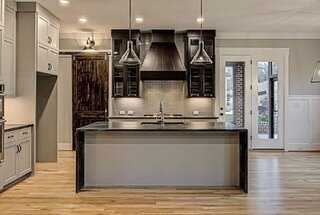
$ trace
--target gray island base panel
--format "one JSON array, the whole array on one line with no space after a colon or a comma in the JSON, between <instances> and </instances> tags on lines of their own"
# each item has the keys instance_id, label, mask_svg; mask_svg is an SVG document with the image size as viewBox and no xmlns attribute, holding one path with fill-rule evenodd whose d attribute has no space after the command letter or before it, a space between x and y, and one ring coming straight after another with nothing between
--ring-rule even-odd
<instances>
[{"instance_id":1,"label":"gray island base panel","mask_svg":"<svg viewBox=\"0 0 320 215\"><path fill-rule=\"evenodd\" d=\"M167 124L163 125L143 125L139 122L97 122L81 128L77 129L76 188L77 193L86 187L139 186L171 186L216 187L220 186L227 187L240 187L244 192L248 192L248 145L247 130L229 124L213 122L195 122L178 125Z\"/></svg>"}]
</instances>

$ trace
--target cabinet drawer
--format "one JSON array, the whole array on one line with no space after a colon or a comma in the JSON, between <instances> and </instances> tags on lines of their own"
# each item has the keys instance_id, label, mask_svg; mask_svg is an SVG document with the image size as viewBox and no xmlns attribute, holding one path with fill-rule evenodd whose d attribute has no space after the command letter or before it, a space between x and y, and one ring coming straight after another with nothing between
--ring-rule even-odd
<instances>
[{"instance_id":1,"label":"cabinet drawer","mask_svg":"<svg viewBox=\"0 0 320 215\"><path fill-rule=\"evenodd\" d=\"M27 129L22 129L17 131L18 135L18 139L20 140L28 138L32 137L31 136L31 128L25 128Z\"/></svg>"},{"instance_id":2,"label":"cabinet drawer","mask_svg":"<svg viewBox=\"0 0 320 215\"><path fill-rule=\"evenodd\" d=\"M16 132L5 132L4 137L4 142L6 147L9 143L15 142L18 138L18 136Z\"/></svg>"}]
</instances>

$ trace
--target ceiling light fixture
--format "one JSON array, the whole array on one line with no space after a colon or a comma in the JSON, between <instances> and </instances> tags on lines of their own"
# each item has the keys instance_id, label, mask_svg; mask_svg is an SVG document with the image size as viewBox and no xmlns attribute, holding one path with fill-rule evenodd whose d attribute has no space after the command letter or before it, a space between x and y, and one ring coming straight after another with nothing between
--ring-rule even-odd
<instances>
[{"instance_id":1,"label":"ceiling light fixture","mask_svg":"<svg viewBox=\"0 0 320 215\"><path fill-rule=\"evenodd\" d=\"M119 62L120 64L127 65L138 65L142 63L134 51L133 47L133 43L131 39L131 17L131 0L129 0L129 39L127 43L127 49L126 51L121 58Z\"/></svg>"},{"instance_id":2,"label":"ceiling light fixture","mask_svg":"<svg viewBox=\"0 0 320 215\"><path fill-rule=\"evenodd\" d=\"M200 17L201 21L200 24L201 26L200 33L199 48L197 52L193 58L191 62L192 65L206 65L214 63L212 61L205 50L204 46L204 42L202 36L203 20L204 22L203 13L203 4L202 0L200 0L200 13L201 11Z\"/></svg>"},{"instance_id":3,"label":"ceiling light fixture","mask_svg":"<svg viewBox=\"0 0 320 215\"><path fill-rule=\"evenodd\" d=\"M141 17L136 17L135 21L136 19L136 23L141 23L145 20Z\"/></svg>"},{"instance_id":4,"label":"ceiling light fixture","mask_svg":"<svg viewBox=\"0 0 320 215\"><path fill-rule=\"evenodd\" d=\"M59 1L62 6L66 6L70 4L70 1L68 0L59 0Z\"/></svg>"},{"instance_id":5,"label":"ceiling light fixture","mask_svg":"<svg viewBox=\"0 0 320 215\"><path fill-rule=\"evenodd\" d=\"M311 83L319 83L320 81L320 60L318 61L317 61L313 75L311 81Z\"/></svg>"},{"instance_id":6,"label":"ceiling light fixture","mask_svg":"<svg viewBox=\"0 0 320 215\"><path fill-rule=\"evenodd\" d=\"M93 32L92 33L91 32L92 36L91 40L89 36L86 43L86 44L83 49L83 52L87 52L85 53L91 52L95 52L96 50L94 49L95 43Z\"/></svg>"},{"instance_id":7,"label":"ceiling light fixture","mask_svg":"<svg viewBox=\"0 0 320 215\"><path fill-rule=\"evenodd\" d=\"M206 20L202 17L198 17L197 20L197 21L199 24L204 22Z\"/></svg>"},{"instance_id":8,"label":"ceiling light fixture","mask_svg":"<svg viewBox=\"0 0 320 215\"><path fill-rule=\"evenodd\" d=\"M88 21L86 17L81 17L78 19L80 23L85 24L83 23L87 23L87 21Z\"/></svg>"}]
</instances>

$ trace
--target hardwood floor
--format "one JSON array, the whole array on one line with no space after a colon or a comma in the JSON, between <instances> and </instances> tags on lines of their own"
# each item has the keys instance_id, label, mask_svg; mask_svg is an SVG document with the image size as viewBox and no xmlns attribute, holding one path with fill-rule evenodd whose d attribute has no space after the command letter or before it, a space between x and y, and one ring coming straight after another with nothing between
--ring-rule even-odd
<instances>
[{"instance_id":1,"label":"hardwood floor","mask_svg":"<svg viewBox=\"0 0 320 215\"><path fill-rule=\"evenodd\" d=\"M59 163L39 163L36 167L36 175L11 188L0 195L0 214L20 214L26 215L49 214L61 214L65 215L74 214L80 215L85 214L105 214L110 215L127 214L134 215L138 214L145 215L178 214L190 215L207 214L250 214L254 215L261 214L320 214L320 153L270 152L259 151L249 153L249 194L233 189L177 189L171 188L135 189L112 189L90 190L79 194L75 194L75 155L71 152L59 152Z\"/></svg>"}]
</instances>

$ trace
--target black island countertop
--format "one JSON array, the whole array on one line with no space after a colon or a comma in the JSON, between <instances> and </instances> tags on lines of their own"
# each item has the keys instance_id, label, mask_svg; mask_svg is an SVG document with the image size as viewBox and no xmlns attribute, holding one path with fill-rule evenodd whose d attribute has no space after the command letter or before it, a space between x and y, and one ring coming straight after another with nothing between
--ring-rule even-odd
<instances>
[{"instance_id":1,"label":"black island countertop","mask_svg":"<svg viewBox=\"0 0 320 215\"><path fill-rule=\"evenodd\" d=\"M140 122L96 122L83 127L76 129L83 132L90 131L245 131L248 129L234 125L230 123L214 122L198 122L174 123L169 122L164 124L143 124L139 121Z\"/></svg>"},{"instance_id":2,"label":"black island countertop","mask_svg":"<svg viewBox=\"0 0 320 215\"><path fill-rule=\"evenodd\" d=\"M171 119L184 120L188 119L201 120L215 120L219 119L219 117L211 116L177 116L173 115L171 116L166 116L163 118L167 119ZM117 119L121 120L128 119L135 119L139 120L148 119L154 119L157 117L155 116L111 116L107 118L111 120Z\"/></svg>"}]
</instances>

